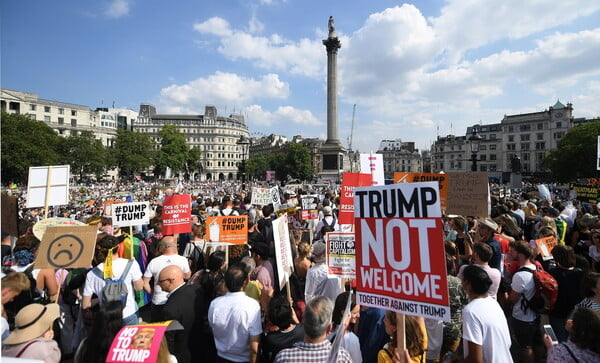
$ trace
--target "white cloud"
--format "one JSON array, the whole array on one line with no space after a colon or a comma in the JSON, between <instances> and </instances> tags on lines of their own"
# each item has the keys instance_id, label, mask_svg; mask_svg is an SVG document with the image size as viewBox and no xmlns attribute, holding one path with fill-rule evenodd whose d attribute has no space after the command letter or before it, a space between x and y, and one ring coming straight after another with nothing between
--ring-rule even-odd
<instances>
[{"instance_id":1,"label":"white cloud","mask_svg":"<svg viewBox=\"0 0 600 363\"><path fill-rule=\"evenodd\" d=\"M258 79L242 77L231 73L218 72L206 78L199 78L182 85L172 85L161 90L160 100L161 108L168 113L185 110L192 113L196 113L203 109L206 104L222 105L226 107L231 104L241 106L259 99L286 99L289 95L289 85L281 81L276 74L267 74Z\"/></svg>"},{"instance_id":2,"label":"white cloud","mask_svg":"<svg viewBox=\"0 0 600 363\"><path fill-rule=\"evenodd\" d=\"M277 108L275 112L270 112L255 104L247 107L243 111L247 118L247 122L250 128L259 126L264 127L288 125L285 128L289 131L290 123L299 125L320 126L324 125L324 123L318 120L310 111L298 109L291 106L282 106Z\"/></svg>"},{"instance_id":3,"label":"white cloud","mask_svg":"<svg viewBox=\"0 0 600 363\"><path fill-rule=\"evenodd\" d=\"M259 33L263 32L265 27L263 23L259 21L256 15L256 10L254 9L251 17L248 24L248 31L251 33Z\"/></svg>"},{"instance_id":4,"label":"white cloud","mask_svg":"<svg viewBox=\"0 0 600 363\"><path fill-rule=\"evenodd\" d=\"M113 18L118 18L123 16L128 15L130 8L129 10L130 5L128 0L112 0L109 4L105 12L106 16Z\"/></svg>"},{"instance_id":5,"label":"white cloud","mask_svg":"<svg viewBox=\"0 0 600 363\"><path fill-rule=\"evenodd\" d=\"M213 17L201 23L195 23L193 27L195 31L199 32L203 34L209 34L222 37L227 37L232 35L232 31L228 22L224 19L220 17Z\"/></svg>"}]
</instances>

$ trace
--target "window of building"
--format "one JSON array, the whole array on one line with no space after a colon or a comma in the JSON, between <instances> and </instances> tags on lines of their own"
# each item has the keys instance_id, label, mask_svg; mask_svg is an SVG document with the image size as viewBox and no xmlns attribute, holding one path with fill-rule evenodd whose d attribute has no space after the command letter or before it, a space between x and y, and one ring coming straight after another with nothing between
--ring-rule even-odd
<instances>
[{"instance_id":1,"label":"window of building","mask_svg":"<svg viewBox=\"0 0 600 363\"><path fill-rule=\"evenodd\" d=\"M522 158L525 162L526 161L530 160L530 154L528 153L522 153Z\"/></svg>"},{"instance_id":2,"label":"window of building","mask_svg":"<svg viewBox=\"0 0 600 363\"><path fill-rule=\"evenodd\" d=\"M63 113L64 115L64 108L58 108L58 113L62 115Z\"/></svg>"},{"instance_id":3,"label":"window of building","mask_svg":"<svg viewBox=\"0 0 600 363\"><path fill-rule=\"evenodd\" d=\"M77 125L77 120L75 119L71 119L71 125L72 127L76 127Z\"/></svg>"},{"instance_id":4,"label":"window of building","mask_svg":"<svg viewBox=\"0 0 600 363\"><path fill-rule=\"evenodd\" d=\"M71 110L71 116L77 116L77 111L75 110Z\"/></svg>"},{"instance_id":5,"label":"window of building","mask_svg":"<svg viewBox=\"0 0 600 363\"><path fill-rule=\"evenodd\" d=\"M520 140L523 141L529 141L530 139L530 135L528 134L521 134L520 136Z\"/></svg>"},{"instance_id":6,"label":"window of building","mask_svg":"<svg viewBox=\"0 0 600 363\"><path fill-rule=\"evenodd\" d=\"M496 150L496 146L497 148L496 144L492 144L490 145L489 146L489 150Z\"/></svg>"},{"instance_id":7,"label":"window of building","mask_svg":"<svg viewBox=\"0 0 600 363\"><path fill-rule=\"evenodd\" d=\"M485 145L480 145L480 150L486 150L487 146Z\"/></svg>"},{"instance_id":8,"label":"window of building","mask_svg":"<svg viewBox=\"0 0 600 363\"><path fill-rule=\"evenodd\" d=\"M49 116L44 116L44 121L47 122L51 122L51 117Z\"/></svg>"},{"instance_id":9,"label":"window of building","mask_svg":"<svg viewBox=\"0 0 600 363\"><path fill-rule=\"evenodd\" d=\"M508 125L508 132L514 132L514 128L511 124L509 127Z\"/></svg>"},{"instance_id":10,"label":"window of building","mask_svg":"<svg viewBox=\"0 0 600 363\"><path fill-rule=\"evenodd\" d=\"M496 138L496 134L490 134L490 140L495 140Z\"/></svg>"},{"instance_id":11,"label":"window of building","mask_svg":"<svg viewBox=\"0 0 600 363\"><path fill-rule=\"evenodd\" d=\"M537 130L543 130L543 125L544 127L543 123L538 123L537 126Z\"/></svg>"},{"instance_id":12,"label":"window of building","mask_svg":"<svg viewBox=\"0 0 600 363\"><path fill-rule=\"evenodd\" d=\"M496 154L490 154L490 160L493 161L493 160L497 160L497 158Z\"/></svg>"},{"instance_id":13,"label":"window of building","mask_svg":"<svg viewBox=\"0 0 600 363\"><path fill-rule=\"evenodd\" d=\"M520 145L520 149L523 150L529 150L529 145L531 144L527 143L521 143Z\"/></svg>"},{"instance_id":14,"label":"window of building","mask_svg":"<svg viewBox=\"0 0 600 363\"><path fill-rule=\"evenodd\" d=\"M531 129L531 125L527 124L523 125L520 125L519 130L522 132L526 131L530 131Z\"/></svg>"},{"instance_id":15,"label":"window of building","mask_svg":"<svg viewBox=\"0 0 600 363\"><path fill-rule=\"evenodd\" d=\"M556 122L556 128L561 128L562 126L562 122Z\"/></svg>"},{"instance_id":16,"label":"window of building","mask_svg":"<svg viewBox=\"0 0 600 363\"><path fill-rule=\"evenodd\" d=\"M64 119L63 117L59 117L58 120L58 124L62 125L63 123L64 125Z\"/></svg>"},{"instance_id":17,"label":"window of building","mask_svg":"<svg viewBox=\"0 0 600 363\"><path fill-rule=\"evenodd\" d=\"M44 112L51 112L51 110L50 106L44 106Z\"/></svg>"},{"instance_id":18,"label":"window of building","mask_svg":"<svg viewBox=\"0 0 600 363\"><path fill-rule=\"evenodd\" d=\"M480 171L487 171L487 165L480 165Z\"/></svg>"},{"instance_id":19,"label":"window of building","mask_svg":"<svg viewBox=\"0 0 600 363\"><path fill-rule=\"evenodd\" d=\"M489 166L489 171L495 171L497 170L497 166L496 164L492 164L490 165Z\"/></svg>"},{"instance_id":20,"label":"window of building","mask_svg":"<svg viewBox=\"0 0 600 363\"><path fill-rule=\"evenodd\" d=\"M34 104L30 104L30 111L36 111L36 105Z\"/></svg>"},{"instance_id":21,"label":"window of building","mask_svg":"<svg viewBox=\"0 0 600 363\"><path fill-rule=\"evenodd\" d=\"M514 150L512 151L516 150L516 144L507 144L507 150Z\"/></svg>"},{"instance_id":22,"label":"window of building","mask_svg":"<svg viewBox=\"0 0 600 363\"><path fill-rule=\"evenodd\" d=\"M514 142L514 135L509 135L508 137L508 141L510 142Z\"/></svg>"},{"instance_id":23,"label":"window of building","mask_svg":"<svg viewBox=\"0 0 600 363\"><path fill-rule=\"evenodd\" d=\"M542 133L537 133L536 136L537 140L544 140L544 134Z\"/></svg>"},{"instance_id":24,"label":"window of building","mask_svg":"<svg viewBox=\"0 0 600 363\"><path fill-rule=\"evenodd\" d=\"M483 154L482 155L481 154L479 158L480 160L481 161L486 161L487 159L487 155Z\"/></svg>"},{"instance_id":25,"label":"window of building","mask_svg":"<svg viewBox=\"0 0 600 363\"><path fill-rule=\"evenodd\" d=\"M553 138L556 139L560 139L564 136L564 132L556 132L554 133L553 134Z\"/></svg>"},{"instance_id":26,"label":"window of building","mask_svg":"<svg viewBox=\"0 0 600 363\"><path fill-rule=\"evenodd\" d=\"M537 149L535 150L545 150L545 142L536 142L535 148Z\"/></svg>"}]
</instances>

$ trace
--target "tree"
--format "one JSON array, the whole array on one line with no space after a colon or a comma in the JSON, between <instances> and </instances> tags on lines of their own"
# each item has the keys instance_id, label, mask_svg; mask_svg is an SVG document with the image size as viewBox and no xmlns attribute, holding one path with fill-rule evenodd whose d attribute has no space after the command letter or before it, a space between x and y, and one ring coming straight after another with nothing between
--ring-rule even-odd
<instances>
[{"instance_id":1,"label":"tree","mask_svg":"<svg viewBox=\"0 0 600 363\"><path fill-rule=\"evenodd\" d=\"M551 170L553 175L558 182L567 182L576 180L578 178L600 177L600 173L597 169L597 139L600 134L600 121L595 121L577 126L568 131L564 137L560 142L558 148L547 154L542 163L543 166Z\"/></svg>"},{"instance_id":2,"label":"tree","mask_svg":"<svg viewBox=\"0 0 600 363\"><path fill-rule=\"evenodd\" d=\"M62 162L70 165L71 173L79 175L79 179L81 182L86 174L93 174L99 179L106 169L108 165L106 158L106 151L104 146L100 140L96 139L93 132L89 131L82 131L79 133L75 132L63 140L61 147L61 158Z\"/></svg>"},{"instance_id":3,"label":"tree","mask_svg":"<svg viewBox=\"0 0 600 363\"><path fill-rule=\"evenodd\" d=\"M198 170L199 168L199 162L201 155L201 150L196 146L195 146L188 150L188 154L186 160L186 166L185 164L186 173L191 176L193 172Z\"/></svg>"},{"instance_id":4,"label":"tree","mask_svg":"<svg viewBox=\"0 0 600 363\"><path fill-rule=\"evenodd\" d=\"M246 173L249 179L265 179L265 173L269 168L269 161L267 157L263 155L256 155L246 160Z\"/></svg>"},{"instance_id":5,"label":"tree","mask_svg":"<svg viewBox=\"0 0 600 363\"><path fill-rule=\"evenodd\" d=\"M34 166L43 166L58 165L61 157L57 151L63 139L44 122L34 120L22 115L12 115L3 112L1 116L1 161L2 163L1 174L3 182L12 182L25 183L27 180L29 167Z\"/></svg>"},{"instance_id":6,"label":"tree","mask_svg":"<svg viewBox=\"0 0 600 363\"><path fill-rule=\"evenodd\" d=\"M185 170L186 162L188 159L189 150L184 135L178 131L176 125L164 125L159 133L160 139L160 149L156 152L154 160L154 176L164 175L168 166L174 174Z\"/></svg>"},{"instance_id":7,"label":"tree","mask_svg":"<svg viewBox=\"0 0 600 363\"><path fill-rule=\"evenodd\" d=\"M131 177L145 170L153 165L154 153L154 141L146 134L120 129L117 133L113 146L110 150L112 165L118 167L120 176Z\"/></svg>"},{"instance_id":8,"label":"tree","mask_svg":"<svg viewBox=\"0 0 600 363\"><path fill-rule=\"evenodd\" d=\"M277 179L284 181L289 177L293 179L308 180L312 178L313 173L310 156L310 152L308 148L298 143L288 143L282 150L281 152L270 154L268 158L269 168L271 170L275 170Z\"/></svg>"}]
</instances>

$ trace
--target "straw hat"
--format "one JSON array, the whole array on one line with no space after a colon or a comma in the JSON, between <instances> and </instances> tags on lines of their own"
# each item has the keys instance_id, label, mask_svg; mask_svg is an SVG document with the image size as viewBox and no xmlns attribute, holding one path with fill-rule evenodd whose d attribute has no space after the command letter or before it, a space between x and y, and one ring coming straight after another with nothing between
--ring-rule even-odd
<instances>
[{"instance_id":1,"label":"straw hat","mask_svg":"<svg viewBox=\"0 0 600 363\"><path fill-rule=\"evenodd\" d=\"M589 213L585 213L581 218L579 221L579 225L583 227L588 227L598 222L599 220L598 216L595 216Z\"/></svg>"},{"instance_id":2,"label":"straw hat","mask_svg":"<svg viewBox=\"0 0 600 363\"><path fill-rule=\"evenodd\" d=\"M52 328L53 323L60 315L59 304L51 304L46 305L36 304L30 304L22 308L17 314L15 318L15 328L5 340L3 344L10 344L10 345L23 343L37 338L42 336L48 329Z\"/></svg>"},{"instance_id":3,"label":"straw hat","mask_svg":"<svg viewBox=\"0 0 600 363\"><path fill-rule=\"evenodd\" d=\"M486 219L481 219L479 220L479 224L489 228L493 230L493 231L497 231L498 227L498 224L493 220L489 218L484 218Z\"/></svg>"}]
</instances>

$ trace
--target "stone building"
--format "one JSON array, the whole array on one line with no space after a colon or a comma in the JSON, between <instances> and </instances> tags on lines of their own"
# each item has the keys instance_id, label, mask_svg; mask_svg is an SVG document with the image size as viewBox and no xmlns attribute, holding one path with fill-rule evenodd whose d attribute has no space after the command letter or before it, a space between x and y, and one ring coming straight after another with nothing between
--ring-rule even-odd
<instances>
[{"instance_id":1,"label":"stone building","mask_svg":"<svg viewBox=\"0 0 600 363\"><path fill-rule=\"evenodd\" d=\"M384 179L393 179L394 172L422 172L423 168L422 159L418 149L415 148L415 142L404 142L400 139L396 139L394 140L382 140L377 151L378 154L382 154L384 173Z\"/></svg>"}]
</instances>

